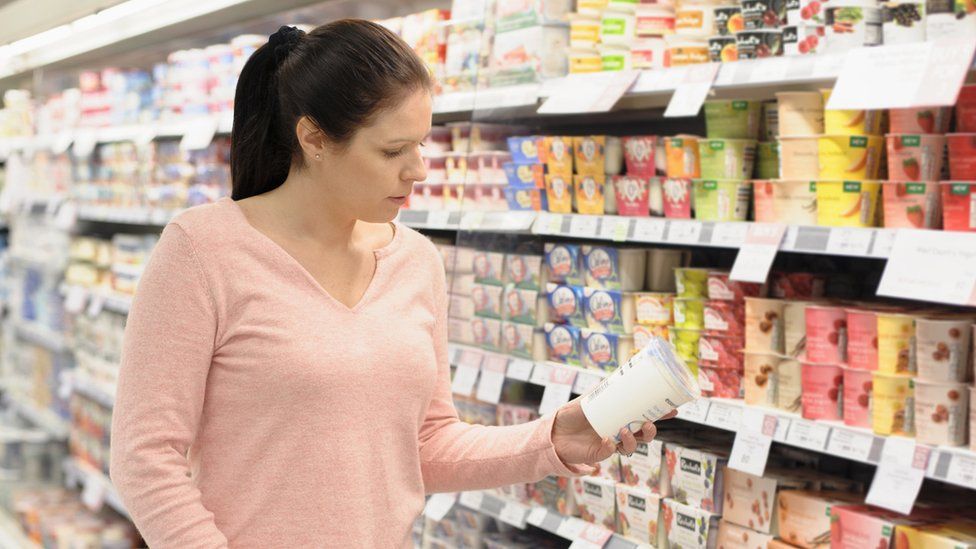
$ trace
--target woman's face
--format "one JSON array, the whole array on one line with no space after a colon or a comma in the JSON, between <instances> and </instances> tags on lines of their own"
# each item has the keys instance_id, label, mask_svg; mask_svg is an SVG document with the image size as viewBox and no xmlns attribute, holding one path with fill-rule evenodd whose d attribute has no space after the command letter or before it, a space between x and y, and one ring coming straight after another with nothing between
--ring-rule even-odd
<instances>
[{"instance_id":1,"label":"woman's face","mask_svg":"<svg viewBox=\"0 0 976 549\"><path fill-rule=\"evenodd\" d=\"M423 141L430 132L432 111L430 93L419 89L397 105L376 115L371 124L356 131L345 148L326 148L323 160L311 162L328 183L331 192L330 203L340 207L335 211L350 214L356 219L372 223L385 223L394 219L412 191L413 183L425 180L427 175L421 152Z\"/></svg>"}]
</instances>

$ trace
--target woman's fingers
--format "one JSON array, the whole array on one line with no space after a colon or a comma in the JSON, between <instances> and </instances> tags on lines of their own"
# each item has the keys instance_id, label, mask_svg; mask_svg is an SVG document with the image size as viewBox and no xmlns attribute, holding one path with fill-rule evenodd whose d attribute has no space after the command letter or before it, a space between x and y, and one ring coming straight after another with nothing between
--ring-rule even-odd
<instances>
[{"instance_id":1,"label":"woman's fingers","mask_svg":"<svg viewBox=\"0 0 976 549\"><path fill-rule=\"evenodd\" d=\"M637 446L637 441L635 435L631 432L629 428L625 428L620 431L620 443L619 445L621 453L629 455L635 451Z\"/></svg>"},{"instance_id":2,"label":"woman's fingers","mask_svg":"<svg viewBox=\"0 0 976 549\"><path fill-rule=\"evenodd\" d=\"M637 440L641 442L649 443L655 438L656 434L656 426L651 422L645 422L642 426L641 430L635 434Z\"/></svg>"},{"instance_id":3,"label":"woman's fingers","mask_svg":"<svg viewBox=\"0 0 976 549\"><path fill-rule=\"evenodd\" d=\"M679 412L675 409L670 412L664 416L659 419L661 420L666 420L674 418L677 414Z\"/></svg>"}]
</instances>

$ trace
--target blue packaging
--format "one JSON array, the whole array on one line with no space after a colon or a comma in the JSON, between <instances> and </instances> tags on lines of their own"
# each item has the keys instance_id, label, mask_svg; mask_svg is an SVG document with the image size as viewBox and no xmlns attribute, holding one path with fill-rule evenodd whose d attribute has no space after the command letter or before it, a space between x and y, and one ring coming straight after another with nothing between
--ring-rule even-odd
<instances>
[{"instance_id":1,"label":"blue packaging","mask_svg":"<svg viewBox=\"0 0 976 549\"><path fill-rule=\"evenodd\" d=\"M549 360L561 363L578 366L581 364L580 359L580 329L573 326L547 323L544 328L546 338L547 354Z\"/></svg>"},{"instance_id":2,"label":"blue packaging","mask_svg":"<svg viewBox=\"0 0 976 549\"><path fill-rule=\"evenodd\" d=\"M548 317L553 323L570 324L579 327L587 327L587 321L584 312L584 297L581 287L550 283L547 286Z\"/></svg>"},{"instance_id":3,"label":"blue packaging","mask_svg":"<svg viewBox=\"0 0 976 549\"><path fill-rule=\"evenodd\" d=\"M537 142L539 138L538 136L514 136L507 139L508 148L512 156L513 162L517 164L525 164L540 163L538 146Z\"/></svg>"},{"instance_id":4,"label":"blue packaging","mask_svg":"<svg viewBox=\"0 0 976 549\"><path fill-rule=\"evenodd\" d=\"M548 211L548 204L547 197L545 190L532 187L519 188L511 187L504 188L504 191L510 211Z\"/></svg>"},{"instance_id":5,"label":"blue packaging","mask_svg":"<svg viewBox=\"0 0 976 549\"><path fill-rule=\"evenodd\" d=\"M587 325L590 329L615 334L626 334L627 330L623 319L622 308L623 294L619 291L590 288L583 288L585 318Z\"/></svg>"},{"instance_id":6,"label":"blue packaging","mask_svg":"<svg viewBox=\"0 0 976 549\"><path fill-rule=\"evenodd\" d=\"M507 181L510 186L522 188L527 187L532 187L544 189L545 185L544 177L545 173L545 167L541 164L521 164L513 162L507 162L503 166Z\"/></svg>"},{"instance_id":7,"label":"blue packaging","mask_svg":"<svg viewBox=\"0 0 976 549\"><path fill-rule=\"evenodd\" d=\"M555 243L546 243L544 247L545 258L544 267L548 281L581 286L585 283L581 261L581 248L578 244Z\"/></svg>"}]
</instances>

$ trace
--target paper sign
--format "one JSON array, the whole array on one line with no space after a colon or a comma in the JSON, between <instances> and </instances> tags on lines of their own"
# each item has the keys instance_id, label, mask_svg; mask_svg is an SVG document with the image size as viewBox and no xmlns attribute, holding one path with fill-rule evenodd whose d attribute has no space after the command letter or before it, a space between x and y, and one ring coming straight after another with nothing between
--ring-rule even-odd
<instances>
[{"instance_id":1,"label":"paper sign","mask_svg":"<svg viewBox=\"0 0 976 549\"><path fill-rule=\"evenodd\" d=\"M877 291L878 295L897 297L958 305L976 306L976 234L950 231L933 232L929 231L901 229L896 233L895 242L886 265Z\"/></svg>"},{"instance_id":2,"label":"paper sign","mask_svg":"<svg viewBox=\"0 0 976 549\"><path fill-rule=\"evenodd\" d=\"M741 427L736 434L728 464L728 467L757 476L763 476L778 421L777 417L757 409L747 408L743 410Z\"/></svg>"},{"instance_id":3,"label":"paper sign","mask_svg":"<svg viewBox=\"0 0 976 549\"><path fill-rule=\"evenodd\" d=\"M786 442L791 445L819 452L823 452L827 444L827 441L831 430L829 426L820 424L810 421L795 419L792 422L786 438Z\"/></svg>"},{"instance_id":4,"label":"paper sign","mask_svg":"<svg viewBox=\"0 0 976 549\"><path fill-rule=\"evenodd\" d=\"M431 495L426 504L424 511L424 516L436 522L442 520L453 507L457 499L457 495L453 493L442 493Z\"/></svg>"},{"instance_id":5,"label":"paper sign","mask_svg":"<svg viewBox=\"0 0 976 549\"><path fill-rule=\"evenodd\" d=\"M64 306L65 311L72 314L77 314L81 312L87 304L88 292L85 288L78 286L70 286L67 290L67 294L65 299Z\"/></svg>"},{"instance_id":6,"label":"paper sign","mask_svg":"<svg viewBox=\"0 0 976 549\"><path fill-rule=\"evenodd\" d=\"M572 540L576 540L590 524L582 520L574 517L566 517L562 522L558 528L556 534L565 539Z\"/></svg>"},{"instance_id":7,"label":"paper sign","mask_svg":"<svg viewBox=\"0 0 976 549\"><path fill-rule=\"evenodd\" d=\"M526 522L531 525L538 527L542 525L548 515L548 509L541 507L533 507L530 511L526 519Z\"/></svg>"},{"instance_id":8,"label":"paper sign","mask_svg":"<svg viewBox=\"0 0 976 549\"><path fill-rule=\"evenodd\" d=\"M213 140L214 135L216 134L218 123L217 118L206 116L194 119L188 122L185 127L183 136L180 143L180 150L185 151L199 150L207 148Z\"/></svg>"},{"instance_id":9,"label":"paper sign","mask_svg":"<svg viewBox=\"0 0 976 549\"><path fill-rule=\"evenodd\" d=\"M496 355L490 355L485 357L481 371L481 375L476 396L478 400L494 404L499 404L508 366L508 358Z\"/></svg>"},{"instance_id":10,"label":"paper sign","mask_svg":"<svg viewBox=\"0 0 976 549\"><path fill-rule=\"evenodd\" d=\"M866 498L866 503L905 514L911 512L925 476L931 448L916 445L913 439L892 436L885 439L881 459Z\"/></svg>"},{"instance_id":11,"label":"paper sign","mask_svg":"<svg viewBox=\"0 0 976 549\"><path fill-rule=\"evenodd\" d=\"M499 519L506 523L521 529L525 529L526 519L528 512L527 507L514 502L506 502L499 515Z\"/></svg>"},{"instance_id":12,"label":"paper sign","mask_svg":"<svg viewBox=\"0 0 976 549\"><path fill-rule=\"evenodd\" d=\"M627 71L600 72L583 74L572 74L564 78L562 84L545 101L538 110L538 114L564 114L608 112L631 87L640 72L632 69Z\"/></svg>"},{"instance_id":13,"label":"paper sign","mask_svg":"<svg viewBox=\"0 0 976 549\"><path fill-rule=\"evenodd\" d=\"M705 423L707 418L711 401L705 398L700 399L684 404L677 409L677 418L698 423Z\"/></svg>"},{"instance_id":14,"label":"paper sign","mask_svg":"<svg viewBox=\"0 0 976 549\"><path fill-rule=\"evenodd\" d=\"M731 404L719 401L712 401L711 405L708 412L707 423L721 429L733 431L737 431L741 425L742 415L742 406Z\"/></svg>"},{"instance_id":15,"label":"paper sign","mask_svg":"<svg viewBox=\"0 0 976 549\"><path fill-rule=\"evenodd\" d=\"M571 218L569 234L575 237L593 237L597 236L600 218L599 216L581 215L576 215Z\"/></svg>"},{"instance_id":16,"label":"paper sign","mask_svg":"<svg viewBox=\"0 0 976 549\"><path fill-rule=\"evenodd\" d=\"M558 409L569 401L571 396L573 385L577 372L568 368L558 368L554 367L550 371L549 381L546 385L540 405L539 410L539 414L543 416Z\"/></svg>"},{"instance_id":17,"label":"paper sign","mask_svg":"<svg viewBox=\"0 0 976 549\"><path fill-rule=\"evenodd\" d=\"M961 454L952 454L945 479L948 482L952 483L972 489L976 489L976 456Z\"/></svg>"},{"instance_id":18,"label":"paper sign","mask_svg":"<svg viewBox=\"0 0 976 549\"><path fill-rule=\"evenodd\" d=\"M665 111L664 117L692 117L697 116L711 88L720 67L720 63L707 63L686 66L686 71L682 82L677 86Z\"/></svg>"},{"instance_id":19,"label":"paper sign","mask_svg":"<svg viewBox=\"0 0 976 549\"><path fill-rule=\"evenodd\" d=\"M483 493L479 491L471 491L467 492L462 492L459 499L460 503L466 507L476 510L480 510L484 497Z\"/></svg>"},{"instance_id":20,"label":"paper sign","mask_svg":"<svg viewBox=\"0 0 976 549\"><path fill-rule=\"evenodd\" d=\"M609 530L601 526L589 523L586 527L573 542L570 546L570 549L602 549L607 542L611 537L613 533Z\"/></svg>"},{"instance_id":21,"label":"paper sign","mask_svg":"<svg viewBox=\"0 0 976 549\"><path fill-rule=\"evenodd\" d=\"M671 220L669 224L669 229L667 238L667 242L679 244L699 244L702 227L701 222L688 220Z\"/></svg>"},{"instance_id":22,"label":"paper sign","mask_svg":"<svg viewBox=\"0 0 976 549\"><path fill-rule=\"evenodd\" d=\"M477 380L480 368L471 367L459 364L456 368L452 382L452 392L464 396L470 396Z\"/></svg>"},{"instance_id":23,"label":"paper sign","mask_svg":"<svg viewBox=\"0 0 976 549\"><path fill-rule=\"evenodd\" d=\"M870 454L875 438L873 434L860 432L846 429L837 428L833 430L827 448L827 453L848 459L864 462L868 462Z\"/></svg>"},{"instance_id":24,"label":"paper sign","mask_svg":"<svg viewBox=\"0 0 976 549\"><path fill-rule=\"evenodd\" d=\"M106 494L105 486L94 478L90 477L85 480L85 485L81 497L83 504L91 511L95 513L99 513L104 505Z\"/></svg>"},{"instance_id":25,"label":"paper sign","mask_svg":"<svg viewBox=\"0 0 976 549\"><path fill-rule=\"evenodd\" d=\"M910 108L928 106L953 106L971 64L976 42L970 39L952 39L866 48L857 48L847 52L843 66L826 107L828 110L849 109L859 110L869 109Z\"/></svg>"},{"instance_id":26,"label":"paper sign","mask_svg":"<svg viewBox=\"0 0 976 549\"><path fill-rule=\"evenodd\" d=\"M444 229L449 227L450 223L450 211L446 210L435 210L428 212L427 218L427 227L434 229Z\"/></svg>"},{"instance_id":27,"label":"paper sign","mask_svg":"<svg viewBox=\"0 0 976 549\"><path fill-rule=\"evenodd\" d=\"M745 238L745 242L740 248L730 273L730 280L761 283L765 282L780 246L787 227L782 224L760 223L749 224Z\"/></svg>"},{"instance_id":28,"label":"paper sign","mask_svg":"<svg viewBox=\"0 0 976 549\"><path fill-rule=\"evenodd\" d=\"M633 241L658 243L664 241L664 234L668 223L662 219L647 219L641 218L635 220Z\"/></svg>"},{"instance_id":29,"label":"paper sign","mask_svg":"<svg viewBox=\"0 0 976 549\"><path fill-rule=\"evenodd\" d=\"M829 234L826 249L827 253L837 255L860 256L867 256L869 251L874 231L870 229L858 228L831 228Z\"/></svg>"},{"instance_id":30,"label":"paper sign","mask_svg":"<svg viewBox=\"0 0 976 549\"><path fill-rule=\"evenodd\" d=\"M522 359L511 359L508 366L507 377L521 381L529 381L535 363L531 361Z\"/></svg>"}]
</instances>

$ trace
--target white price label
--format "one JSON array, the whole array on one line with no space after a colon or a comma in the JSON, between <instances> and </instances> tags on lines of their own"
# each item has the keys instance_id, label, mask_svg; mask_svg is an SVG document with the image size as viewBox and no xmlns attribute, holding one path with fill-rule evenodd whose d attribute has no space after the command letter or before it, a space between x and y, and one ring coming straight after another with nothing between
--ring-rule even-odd
<instances>
[{"instance_id":1,"label":"white price label","mask_svg":"<svg viewBox=\"0 0 976 549\"><path fill-rule=\"evenodd\" d=\"M665 118L676 117L692 117L697 116L711 88L720 67L720 63L705 63L707 64L689 65L685 67L685 74L681 83L677 85L664 114Z\"/></svg>"},{"instance_id":2,"label":"white price label","mask_svg":"<svg viewBox=\"0 0 976 549\"><path fill-rule=\"evenodd\" d=\"M737 255L730 274L730 280L765 283L786 231L786 226L781 224L756 223L748 226L745 242L741 247Z\"/></svg>"},{"instance_id":3,"label":"white price label","mask_svg":"<svg viewBox=\"0 0 976 549\"><path fill-rule=\"evenodd\" d=\"M186 125L183 136L180 142L180 150L189 151L206 149L212 142L217 130L218 124L218 120L214 117L205 116L192 120Z\"/></svg>"},{"instance_id":4,"label":"white price label","mask_svg":"<svg viewBox=\"0 0 976 549\"><path fill-rule=\"evenodd\" d=\"M87 315L93 318L98 316L102 311L104 307L105 301L105 297L100 294L96 293L91 295L87 310Z\"/></svg>"},{"instance_id":5,"label":"white price label","mask_svg":"<svg viewBox=\"0 0 976 549\"><path fill-rule=\"evenodd\" d=\"M457 495L453 493L442 493L431 495L426 504L424 511L424 516L436 522L442 520L453 507L457 499Z\"/></svg>"},{"instance_id":6,"label":"white price label","mask_svg":"<svg viewBox=\"0 0 976 549\"><path fill-rule=\"evenodd\" d=\"M572 391L577 394L586 394L591 389L602 381L603 377L595 373L582 372L577 375L575 383Z\"/></svg>"},{"instance_id":7,"label":"white price label","mask_svg":"<svg viewBox=\"0 0 976 549\"><path fill-rule=\"evenodd\" d=\"M877 291L881 295L976 307L976 234L951 231L933 233L932 231L899 229Z\"/></svg>"},{"instance_id":8,"label":"white price label","mask_svg":"<svg viewBox=\"0 0 976 549\"><path fill-rule=\"evenodd\" d=\"M97 137L94 131L87 130L77 133L74 138L72 150L72 155L76 158L88 157L93 151L97 143Z\"/></svg>"},{"instance_id":9,"label":"white price label","mask_svg":"<svg viewBox=\"0 0 976 549\"><path fill-rule=\"evenodd\" d=\"M433 229L445 229L449 227L450 213L452 212L445 210L434 210L428 212L427 219L427 227Z\"/></svg>"},{"instance_id":10,"label":"white price label","mask_svg":"<svg viewBox=\"0 0 976 549\"><path fill-rule=\"evenodd\" d=\"M527 523L537 527L540 527L544 522L548 515L548 509L541 507L533 507L529 513L526 520Z\"/></svg>"},{"instance_id":11,"label":"white price label","mask_svg":"<svg viewBox=\"0 0 976 549\"><path fill-rule=\"evenodd\" d=\"M973 489L976 489L976 456L958 453L952 454L945 480L948 482Z\"/></svg>"},{"instance_id":12,"label":"white price label","mask_svg":"<svg viewBox=\"0 0 976 549\"><path fill-rule=\"evenodd\" d=\"M730 468L758 476L763 476L778 421L777 417L756 409L748 408L743 411L741 427L736 434L728 464Z\"/></svg>"},{"instance_id":13,"label":"white price label","mask_svg":"<svg viewBox=\"0 0 976 549\"><path fill-rule=\"evenodd\" d=\"M544 416L549 413L554 412L569 401L571 397L572 390L577 373L576 371L568 368L553 367L549 373L549 379L546 385L540 405L539 410L539 414Z\"/></svg>"},{"instance_id":14,"label":"white price label","mask_svg":"<svg viewBox=\"0 0 976 549\"><path fill-rule=\"evenodd\" d=\"M470 396L475 386L479 373L480 368L475 368L463 365L457 365L452 383L452 392L464 396Z\"/></svg>"},{"instance_id":15,"label":"white price label","mask_svg":"<svg viewBox=\"0 0 976 549\"><path fill-rule=\"evenodd\" d=\"M667 241L671 243L682 244L699 244L702 227L701 222L689 220L670 220Z\"/></svg>"},{"instance_id":16,"label":"white price label","mask_svg":"<svg viewBox=\"0 0 976 549\"><path fill-rule=\"evenodd\" d=\"M499 519L504 522L518 528L525 528L526 522L526 517L528 513L528 509L523 505L513 502L506 502L499 515Z\"/></svg>"},{"instance_id":17,"label":"white price label","mask_svg":"<svg viewBox=\"0 0 976 549\"><path fill-rule=\"evenodd\" d=\"M751 61L752 67L749 80L750 83L757 83L782 82L785 78L791 58L781 57L771 57Z\"/></svg>"},{"instance_id":18,"label":"white price label","mask_svg":"<svg viewBox=\"0 0 976 549\"><path fill-rule=\"evenodd\" d=\"M870 454L875 438L873 434L860 432L852 430L839 428L835 428L832 433L826 450L830 454L857 461L868 462Z\"/></svg>"},{"instance_id":19,"label":"white price label","mask_svg":"<svg viewBox=\"0 0 976 549\"><path fill-rule=\"evenodd\" d=\"M836 255L859 256L867 256L871 243L874 230L861 228L840 228L836 227L830 229L826 249L827 253Z\"/></svg>"},{"instance_id":20,"label":"white price label","mask_svg":"<svg viewBox=\"0 0 976 549\"><path fill-rule=\"evenodd\" d=\"M741 406L719 401L713 401L709 409L707 419L707 423L719 428L732 431L738 431L741 425L743 408Z\"/></svg>"},{"instance_id":21,"label":"white price label","mask_svg":"<svg viewBox=\"0 0 976 549\"><path fill-rule=\"evenodd\" d=\"M815 422L804 420L794 419L792 422L786 438L786 442L791 445L819 452L823 452L827 444L827 441L831 430L829 426L819 424Z\"/></svg>"},{"instance_id":22,"label":"white price label","mask_svg":"<svg viewBox=\"0 0 976 549\"><path fill-rule=\"evenodd\" d=\"M865 501L866 503L905 514L911 512L925 476L931 449L924 446L918 446L913 439L892 436L886 438L880 462Z\"/></svg>"},{"instance_id":23,"label":"white price label","mask_svg":"<svg viewBox=\"0 0 976 549\"><path fill-rule=\"evenodd\" d=\"M530 380L531 383L544 386L548 384L550 376L550 372L554 367L552 364L539 362L541 363L535 363Z\"/></svg>"},{"instance_id":24,"label":"white price label","mask_svg":"<svg viewBox=\"0 0 976 549\"><path fill-rule=\"evenodd\" d=\"M476 510L480 510L481 508L484 497L483 493L479 491L470 491L468 492L462 492L459 499L460 503L466 507Z\"/></svg>"},{"instance_id":25,"label":"white price label","mask_svg":"<svg viewBox=\"0 0 976 549\"><path fill-rule=\"evenodd\" d=\"M570 236L585 238L597 236L600 218L599 216L581 215L576 215L571 218L569 232Z\"/></svg>"},{"instance_id":26,"label":"white price label","mask_svg":"<svg viewBox=\"0 0 976 549\"><path fill-rule=\"evenodd\" d=\"M664 241L664 236L667 225L666 221L662 219L644 218L639 218L634 221L634 232L632 240L640 242L644 242L659 243Z\"/></svg>"},{"instance_id":27,"label":"white price label","mask_svg":"<svg viewBox=\"0 0 976 549\"><path fill-rule=\"evenodd\" d=\"M589 523L574 517L566 517L562 522L558 528L556 534L565 539L572 540L576 540L586 528Z\"/></svg>"},{"instance_id":28,"label":"white price label","mask_svg":"<svg viewBox=\"0 0 976 549\"><path fill-rule=\"evenodd\" d=\"M622 242L627 240L630 226L630 220L625 218L609 217L604 217L601 222L600 231L600 239L609 240L617 242Z\"/></svg>"},{"instance_id":29,"label":"white price label","mask_svg":"<svg viewBox=\"0 0 976 549\"><path fill-rule=\"evenodd\" d=\"M573 542L570 546L570 549L602 549L611 537L613 533L609 530L601 526L589 523L586 527Z\"/></svg>"},{"instance_id":30,"label":"white price label","mask_svg":"<svg viewBox=\"0 0 976 549\"><path fill-rule=\"evenodd\" d=\"M633 84L640 71L632 70L624 71L571 74L564 78L563 85L559 86L545 101L538 109L538 114L567 114L608 112Z\"/></svg>"},{"instance_id":31,"label":"white price label","mask_svg":"<svg viewBox=\"0 0 976 549\"><path fill-rule=\"evenodd\" d=\"M74 138L72 134L66 131L61 131L55 138L51 146L51 154L58 155L65 153L71 145Z\"/></svg>"},{"instance_id":32,"label":"white price label","mask_svg":"<svg viewBox=\"0 0 976 549\"><path fill-rule=\"evenodd\" d=\"M711 238L711 244L721 247L727 247L736 248L741 246L746 243L751 224L747 223L733 222L714 223Z\"/></svg>"},{"instance_id":33,"label":"white price label","mask_svg":"<svg viewBox=\"0 0 976 549\"><path fill-rule=\"evenodd\" d=\"M99 513L104 505L106 494L105 486L93 477L90 477L85 480L85 484L81 498L84 505L91 511L95 513Z\"/></svg>"},{"instance_id":34,"label":"white price label","mask_svg":"<svg viewBox=\"0 0 976 549\"><path fill-rule=\"evenodd\" d=\"M707 398L703 398L684 404L677 409L678 413L676 417L681 419L698 423L705 423L711 402Z\"/></svg>"},{"instance_id":35,"label":"white price label","mask_svg":"<svg viewBox=\"0 0 976 549\"><path fill-rule=\"evenodd\" d=\"M562 232L563 215L555 214L543 219L545 220L544 234L558 235Z\"/></svg>"},{"instance_id":36,"label":"white price label","mask_svg":"<svg viewBox=\"0 0 976 549\"><path fill-rule=\"evenodd\" d=\"M69 313L74 314L78 314L85 308L88 297L88 290L79 286L70 286L68 289L64 305L64 309Z\"/></svg>"},{"instance_id":37,"label":"white price label","mask_svg":"<svg viewBox=\"0 0 976 549\"><path fill-rule=\"evenodd\" d=\"M504 357L495 355L491 356L486 356L482 366L481 375L476 395L476 398L481 401L496 404L500 402L508 365L508 359Z\"/></svg>"},{"instance_id":38,"label":"white price label","mask_svg":"<svg viewBox=\"0 0 976 549\"><path fill-rule=\"evenodd\" d=\"M874 231L875 236L873 245L870 254L872 257L887 258L890 254L894 245L895 238L897 233L896 230L878 229Z\"/></svg>"},{"instance_id":39,"label":"white price label","mask_svg":"<svg viewBox=\"0 0 976 549\"><path fill-rule=\"evenodd\" d=\"M521 381L529 381L534 367L535 363L531 361L522 359L511 359L508 366L507 377Z\"/></svg>"},{"instance_id":40,"label":"white price label","mask_svg":"<svg viewBox=\"0 0 976 549\"><path fill-rule=\"evenodd\" d=\"M478 211L468 212L461 217L460 228L466 230L479 230L485 223L485 212Z\"/></svg>"}]
</instances>

